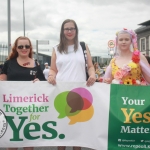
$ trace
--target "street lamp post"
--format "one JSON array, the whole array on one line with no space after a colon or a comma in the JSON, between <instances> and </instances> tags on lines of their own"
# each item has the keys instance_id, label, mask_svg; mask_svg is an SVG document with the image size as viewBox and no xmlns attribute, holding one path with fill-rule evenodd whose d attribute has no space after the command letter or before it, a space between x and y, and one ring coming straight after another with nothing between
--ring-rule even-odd
<instances>
[{"instance_id":1,"label":"street lamp post","mask_svg":"<svg viewBox=\"0 0 150 150\"><path fill-rule=\"evenodd\" d=\"M114 40L109 40L108 43L108 56L109 54L111 56L111 60L114 54L114 50L115 44Z\"/></svg>"},{"instance_id":2,"label":"street lamp post","mask_svg":"<svg viewBox=\"0 0 150 150\"><path fill-rule=\"evenodd\" d=\"M112 48L108 48L108 56L109 54L111 58L108 57L107 62L107 64L110 62L114 55L114 49Z\"/></svg>"},{"instance_id":3,"label":"street lamp post","mask_svg":"<svg viewBox=\"0 0 150 150\"><path fill-rule=\"evenodd\" d=\"M23 23L24 33L24 37L25 35L25 13L24 4L24 0L23 1Z\"/></svg>"},{"instance_id":4,"label":"street lamp post","mask_svg":"<svg viewBox=\"0 0 150 150\"><path fill-rule=\"evenodd\" d=\"M111 56L111 60L114 54L114 51L111 49L109 53L109 55Z\"/></svg>"},{"instance_id":5,"label":"street lamp post","mask_svg":"<svg viewBox=\"0 0 150 150\"><path fill-rule=\"evenodd\" d=\"M7 13L8 17L8 56L10 54L11 48L11 20L10 17L11 19L10 15L11 13L10 12L11 8L10 10L11 3L10 5L10 0L7 0L7 9L8 15Z\"/></svg>"}]
</instances>

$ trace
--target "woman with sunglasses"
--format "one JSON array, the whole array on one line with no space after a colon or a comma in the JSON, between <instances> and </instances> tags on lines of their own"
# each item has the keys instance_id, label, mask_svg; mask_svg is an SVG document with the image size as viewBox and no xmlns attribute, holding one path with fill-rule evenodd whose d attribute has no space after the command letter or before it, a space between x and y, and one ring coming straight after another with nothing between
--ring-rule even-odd
<instances>
[{"instance_id":1,"label":"woman with sunglasses","mask_svg":"<svg viewBox=\"0 0 150 150\"><path fill-rule=\"evenodd\" d=\"M92 86L95 82L96 78L95 77L95 71L93 66L92 61L88 47L86 45L86 54L88 67L88 71L89 77L87 81L86 81L85 62L83 51L81 46L78 40L78 28L76 22L73 20L67 19L62 23L60 35L60 43L56 46L54 47L51 60L51 66L49 74L48 81L49 83L55 85L57 80L57 82L86 82L87 85L88 86ZM65 150L65 148L64 146L60 146L59 148L58 146L58 150ZM81 147L74 147L73 150L81 150Z\"/></svg>"},{"instance_id":2,"label":"woman with sunglasses","mask_svg":"<svg viewBox=\"0 0 150 150\"><path fill-rule=\"evenodd\" d=\"M15 81L30 81L32 80L34 82L40 80L45 80L43 73L39 65L34 60L32 57L33 52L32 49L31 41L26 37L21 37L17 38L12 49L12 51L8 59L5 63L3 67L2 72L0 76L0 80Z\"/></svg>"},{"instance_id":3,"label":"woman with sunglasses","mask_svg":"<svg viewBox=\"0 0 150 150\"><path fill-rule=\"evenodd\" d=\"M41 80L45 81L45 78L41 69L39 65L33 60L32 55L33 52L32 49L31 41L26 37L21 37L17 38L12 49L12 51L8 59L4 64L4 66L2 70L2 74L0 76L0 80L3 81L7 80L8 81L30 81L32 80L33 82ZM35 148L31 147L24 147L24 150L32 150ZM7 148L7 150L16 150L19 148Z\"/></svg>"}]
</instances>

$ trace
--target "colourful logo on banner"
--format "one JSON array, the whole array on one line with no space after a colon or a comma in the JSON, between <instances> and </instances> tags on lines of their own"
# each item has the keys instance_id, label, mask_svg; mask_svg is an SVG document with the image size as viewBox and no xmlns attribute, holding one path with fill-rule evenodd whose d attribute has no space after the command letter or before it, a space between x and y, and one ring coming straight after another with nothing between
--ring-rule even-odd
<instances>
[{"instance_id":1,"label":"colourful logo on banner","mask_svg":"<svg viewBox=\"0 0 150 150\"><path fill-rule=\"evenodd\" d=\"M67 116L70 120L69 125L74 124L78 122L83 122L87 121L91 119L94 113L94 109L92 105L93 101L93 98L91 94L87 89L83 88L76 88L70 91L67 91L63 92L56 96L55 101L54 99L54 104L55 108L59 114L58 118L63 118Z\"/></svg>"}]
</instances>

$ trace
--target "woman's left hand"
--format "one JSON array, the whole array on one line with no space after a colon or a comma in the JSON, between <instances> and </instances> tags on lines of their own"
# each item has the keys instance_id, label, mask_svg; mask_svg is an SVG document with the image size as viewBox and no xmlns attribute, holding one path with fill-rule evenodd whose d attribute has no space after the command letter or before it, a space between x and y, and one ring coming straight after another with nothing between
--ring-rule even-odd
<instances>
[{"instance_id":1,"label":"woman's left hand","mask_svg":"<svg viewBox=\"0 0 150 150\"><path fill-rule=\"evenodd\" d=\"M87 86L91 86L95 83L96 79L95 74L94 76L92 75L88 78L87 82Z\"/></svg>"},{"instance_id":2,"label":"woman's left hand","mask_svg":"<svg viewBox=\"0 0 150 150\"><path fill-rule=\"evenodd\" d=\"M41 81L37 78L36 77L33 81L34 84L36 81Z\"/></svg>"}]
</instances>

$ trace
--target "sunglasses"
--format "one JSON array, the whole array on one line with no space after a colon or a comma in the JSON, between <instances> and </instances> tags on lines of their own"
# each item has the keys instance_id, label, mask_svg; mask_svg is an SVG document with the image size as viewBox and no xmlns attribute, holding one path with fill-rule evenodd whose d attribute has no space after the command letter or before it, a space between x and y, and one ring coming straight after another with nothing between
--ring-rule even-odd
<instances>
[{"instance_id":1,"label":"sunglasses","mask_svg":"<svg viewBox=\"0 0 150 150\"><path fill-rule=\"evenodd\" d=\"M30 47L30 45L26 45L22 46L24 45L20 45L19 44L18 49L24 49L22 48L29 49Z\"/></svg>"}]
</instances>

